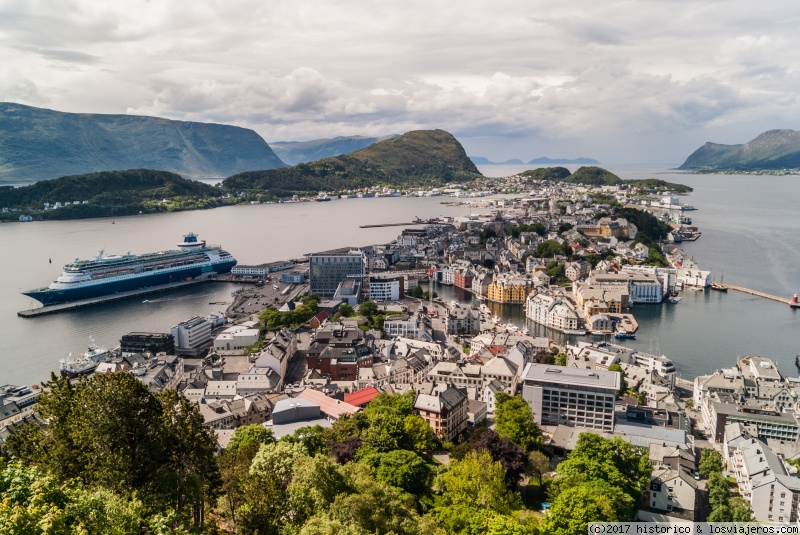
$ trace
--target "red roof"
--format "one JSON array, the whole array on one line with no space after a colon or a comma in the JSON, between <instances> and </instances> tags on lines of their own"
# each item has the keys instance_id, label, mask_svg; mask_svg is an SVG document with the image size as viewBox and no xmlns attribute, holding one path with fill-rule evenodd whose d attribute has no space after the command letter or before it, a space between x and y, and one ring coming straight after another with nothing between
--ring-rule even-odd
<instances>
[{"instance_id":1,"label":"red roof","mask_svg":"<svg viewBox=\"0 0 800 535\"><path fill-rule=\"evenodd\" d=\"M314 319L317 319L320 323L327 319L328 319L329 315L324 311L322 311L318 313L318 314L314 316Z\"/></svg>"},{"instance_id":2,"label":"red roof","mask_svg":"<svg viewBox=\"0 0 800 535\"><path fill-rule=\"evenodd\" d=\"M368 387L351 393L344 394L344 401L352 405L359 406L365 406L381 393L375 387Z\"/></svg>"}]
</instances>

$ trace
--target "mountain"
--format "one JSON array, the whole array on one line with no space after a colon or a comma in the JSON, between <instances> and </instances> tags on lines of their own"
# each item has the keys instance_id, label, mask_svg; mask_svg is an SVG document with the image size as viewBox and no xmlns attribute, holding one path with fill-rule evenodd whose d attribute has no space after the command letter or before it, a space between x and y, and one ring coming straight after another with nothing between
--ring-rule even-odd
<instances>
[{"instance_id":1,"label":"mountain","mask_svg":"<svg viewBox=\"0 0 800 535\"><path fill-rule=\"evenodd\" d=\"M523 165L522 160L517 159L513 159L498 163L499 162L493 162L484 157L478 156L469 156L470 160L477 165Z\"/></svg>"},{"instance_id":2,"label":"mountain","mask_svg":"<svg viewBox=\"0 0 800 535\"><path fill-rule=\"evenodd\" d=\"M41 212L41 217L48 219L75 219L79 218L123 215L213 207L234 201L223 199L225 192L219 188L198 181L187 179L171 172L142 169L133 169L68 176L40 181L24 187L0 186L0 206L25 210L42 211L45 202L54 205L61 202L62 207Z\"/></svg>"},{"instance_id":3,"label":"mountain","mask_svg":"<svg viewBox=\"0 0 800 535\"><path fill-rule=\"evenodd\" d=\"M584 166L572 173L565 167L547 167L524 171L519 175L538 180L544 180L592 186L619 185L638 188L642 191L659 192L667 190L679 193L687 193L693 191L691 187L682 184L672 183L657 179L646 179L624 180L612 173L602 168L594 166Z\"/></svg>"},{"instance_id":4,"label":"mountain","mask_svg":"<svg viewBox=\"0 0 800 535\"><path fill-rule=\"evenodd\" d=\"M369 146L377 142L394 136L373 137L355 136L341 136L333 138L319 139L307 141L287 141L271 142L270 146L283 162L293 165L346 154Z\"/></svg>"},{"instance_id":5,"label":"mountain","mask_svg":"<svg viewBox=\"0 0 800 535\"><path fill-rule=\"evenodd\" d=\"M240 173L223 180L223 186L229 190L236 191L249 190L266 191L275 196L316 193L320 191L339 191L380 185L403 186L431 185L440 186L453 181L470 180L482 176L457 140L448 132L441 130L419 130L381 141L363 149L348 154L297 165L289 168Z\"/></svg>"},{"instance_id":6,"label":"mountain","mask_svg":"<svg viewBox=\"0 0 800 535\"><path fill-rule=\"evenodd\" d=\"M599 164L600 162L596 160L588 158L566 159L553 159L546 157L541 157L530 161L528 164L541 165L550 165L557 164L561 165L568 164L593 165Z\"/></svg>"},{"instance_id":7,"label":"mountain","mask_svg":"<svg viewBox=\"0 0 800 535\"><path fill-rule=\"evenodd\" d=\"M795 169L800 168L800 132L786 129L766 131L747 143L735 145L725 145L708 142L691 154L679 168L685 170L764 170Z\"/></svg>"},{"instance_id":8,"label":"mountain","mask_svg":"<svg viewBox=\"0 0 800 535\"><path fill-rule=\"evenodd\" d=\"M243 171L281 167L285 166L260 136L252 130L228 125L179 121L145 116L67 113L10 103L0 103L0 182L26 182L84 173L139 168L160 169L192 178L221 177Z\"/></svg>"}]
</instances>

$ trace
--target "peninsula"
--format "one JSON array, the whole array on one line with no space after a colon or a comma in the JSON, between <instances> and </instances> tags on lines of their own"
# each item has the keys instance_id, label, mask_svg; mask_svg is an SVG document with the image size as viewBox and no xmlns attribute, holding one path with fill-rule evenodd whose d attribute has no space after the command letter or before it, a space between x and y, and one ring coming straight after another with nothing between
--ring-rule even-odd
<instances>
[{"instance_id":1,"label":"peninsula","mask_svg":"<svg viewBox=\"0 0 800 535\"><path fill-rule=\"evenodd\" d=\"M800 132L787 129L766 131L745 144L727 145L708 142L691 154L678 169L702 172L725 172L734 173L767 171L768 172L789 172L800 169Z\"/></svg>"}]
</instances>

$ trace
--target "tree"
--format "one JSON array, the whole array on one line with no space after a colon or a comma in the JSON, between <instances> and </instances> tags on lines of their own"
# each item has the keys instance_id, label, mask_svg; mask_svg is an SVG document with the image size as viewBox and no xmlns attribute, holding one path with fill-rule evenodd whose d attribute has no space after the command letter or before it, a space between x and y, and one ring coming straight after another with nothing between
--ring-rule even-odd
<instances>
[{"instance_id":1,"label":"tree","mask_svg":"<svg viewBox=\"0 0 800 535\"><path fill-rule=\"evenodd\" d=\"M422 298L424 293L424 292L420 285L417 285L408 292L408 294L412 297L418 298Z\"/></svg>"},{"instance_id":2,"label":"tree","mask_svg":"<svg viewBox=\"0 0 800 535\"><path fill-rule=\"evenodd\" d=\"M226 452L234 452L242 447L246 447L252 444L258 445L271 443L275 441L272 431L260 424L244 425L237 428L230 440L226 448Z\"/></svg>"},{"instance_id":3,"label":"tree","mask_svg":"<svg viewBox=\"0 0 800 535\"><path fill-rule=\"evenodd\" d=\"M329 456L321 455L313 457L304 456L296 459L292 473L292 483L287 487L289 509L293 523L300 525L317 512L328 510L338 495L353 491Z\"/></svg>"},{"instance_id":4,"label":"tree","mask_svg":"<svg viewBox=\"0 0 800 535\"><path fill-rule=\"evenodd\" d=\"M339 306L338 313L343 317L349 317L353 315L354 314L354 310L352 306L347 303L343 303Z\"/></svg>"},{"instance_id":5,"label":"tree","mask_svg":"<svg viewBox=\"0 0 800 535\"><path fill-rule=\"evenodd\" d=\"M562 352L558 352L554 357L554 363L558 366L566 366L567 362L567 356L566 354Z\"/></svg>"},{"instance_id":6,"label":"tree","mask_svg":"<svg viewBox=\"0 0 800 535\"><path fill-rule=\"evenodd\" d=\"M413 452L406 450L395 450L387 453L369 455L362 459L363 463L375 469L376 479L380 482L386 483L416 496L420 496L428 492L431 474L431 468L420 456Z\"/></svg>"},{"instance_id":7,"label":"tree","mask_svg":"<svg viewBox=\"0 0 800 535\"><path fill-rule=\"evenodd\" d=\"M556 494L571 486L585 482L605 481L610 485L617 488L638 502L643 492L649 485L652 468L646 455L642 455L640 451L629 443L618 437L607 439L592 433L581 433L575 448L564 461L559 464L556 470L561 477L552 489Z\"/></svg>"},{"instance_id":8,"label":"tree","mask_svg":"<svg viewBox=\"0 0 800 535\"><path fill-rule=\"evenodd\" d=\"M528 456L528 473L538 477L539 486L541 487L543 475L551 470L550 459L545 454L537 450L529 453Z\"/></svg>"},{"instance_id":9,"label":"tree","mask_svg":"<svg viewBox=\"0 0 800 535\"><path fill-rule=\"evenodd\" d=\"M728 506L729 494L727 482L723 477L720 472L711 472L708 477L708 498L712 511L724 506Z\"/></svg>"},{"instance_id":10,"label":"tree","mask_svg":"<svg viewBox=\"0 0 800 535\"><path fill-rule=\"evenodd\" d=\"M378 313L378 308L377 304L373 301L365 301L360 304L359 309L359 314L368 318L371 318Z\"/></svg>"},{"instance_id":11,"label":"tree","mask_svg":"<svg viewBox=\"0 0 800 535\"><path fill-rule=\"evenodd\" d=\"M250 474L258 474L268 478L277 480L285 486L290 482L294 462L301 457L306 456L309 454L301 442L280 441L275 443L263 444L253 459L250 469Z\"/></svg>"},{"instance_id":12,"label":"tree","mask_svg":"<svg viewBox=\"0 0 800 535\"><path fill-rule=\"evenodd\" d=\"M489 453L494 461L500 462L506 473L506 483L509 488L513 489L525 469L527 462L527 458L522 448L518 445L506 437L502 437L494 431L488 428L479 428L473 434L468 444L473 451L485 451Z\"/></svg>"},{"instance_id":13,"label":"tree","mask_svg":"<svg viewBox=\"0 0 800 535\"><path fill-rule=\"evenodd\" d=\"M175 390L167 389L157 396L163 408L161 419L162 439L166 452L166 464L164 468L172 495L170 501L179 516L188 505L194 526L199 528L204 522L205 503L216 495L221 482L217 463L215 457L215 439L204 424L204 419L197 405Z\"/></svg>"},{"instance_id":14,"label":"tree","mask_svg":"<svg viewBox=\"0 0 800 535\"><path fill-rule=\"evenodd\" d=\"M442 504L447 505L457 505L491 509L504 514L521 508L521 503L518 496L507 491L505 483L505 471L500 463L492 460L491 455L487 452L473 452L468 453L463 459L452 461L436 479L435 485L442 491Z\"/></svg>"},{"instance_id":15,"label":"tree","mask_svg":"<svg viewBox=\"0 0 800 535\"><path fill-rule=\"evenodd\" d=\"M540 430L534 419L534 416L528 404L519 396L510 396L500 391L496 396L495 428L498 435L505 437L522 447L525 452L530 452L541 444L542 439Z\"/></svg>"},{"instance_id":16,"label":"tree","mask_svg":"<svg viewBox=\"0 0 800 535\"><path fill-rule=\"evenodd\" d=\"M752 519L752 514L750 506L743 498L737 496L729 500L729 506L731 509L733 522L750 522Z\"/></svg>"},{"instance_id":17,"label":"tree","mask_svg":"<svg viewBox=\"0 0 800 535\"><path fill-rule=\"evenodd\" d=\"M705 478L710 478L711 473L721 473L723 469L723 465L721 455L716 450L710 449L702 449L699 465L699 473Z\"/></svg>"},{"instance_id":18,"label":"tree","mask_svg":"<svg viewBox=\"0 0 800 535\"><path fill-rule=\"evenodd\" d=\"M619 364L613 364L608 367L608 371L620 373L620 388L617 393L618 396L622 396L628 389L627 387L626 376L625 372Z\"/></svg>"},{"instance_id":19,"label":"tree","mask_svg":"<svg viewBox=\"0 0 800 535\"><path fill-rule=\"evenodd\" d=\"M632 518L636 501L619 488L604 481L593 481L582 483L564 490L553 500L547 516L543 520L541 533L560 535L571 535L587 532L587 526L589 522L609 522L628 521Z\"/></svg>"},{"instance_id":20,"label":"tree","mask_svg":"<svg viewBox=\"0 0 800 535\"><path fill-rule=\"evenodd\" d=\"M391 412L399 416L404 417L413 414L413 405L416 397L416 393L412 388L401 394L395 394L381 393L372 400L367 406L364 411L367 416L386 411Z\"/></svg>"},{"instance_id":21,"label":"tree","mask_svg":"<svg viewBox=\"0 0 800 535\"><path fill-rule=\"evenodd\" d=\"M404 420L404 429L407 439L407 444L413 451L420 452L434 449L438 445L438 440L429 424L425 420L414 414L406 416Z\"/></svg>"},{"instance_id":22,"label":"tree","mask_svg":"<svg viewBox=\"0 0 800 535\"><path fill-rule=\"evenodd\" d=\"M566 244L562 244L555 240L547 240L538 244L534 254L538 258L552 258L558 255L565 255L565 248Z\"/></svg>"}]
</instances>

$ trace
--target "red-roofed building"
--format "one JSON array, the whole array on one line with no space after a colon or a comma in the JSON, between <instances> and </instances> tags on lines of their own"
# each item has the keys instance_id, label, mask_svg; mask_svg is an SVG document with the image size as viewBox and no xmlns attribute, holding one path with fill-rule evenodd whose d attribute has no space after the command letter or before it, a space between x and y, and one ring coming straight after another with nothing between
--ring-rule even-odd
<instances>
[{"instance_id":1,"label":"red-roofed building","mask_svg":"<svg viewBox=\"0 0 800 535\"><path fill-rule=\"evenodd\" d=\"M375 387L367 387L344 395L344 401L352 405L364 408L369 403L381 393Z\"/></svg>"},{"instance_id":2,"label":"red-roofed building","mask_svg":"<svg viewBox=\"0 0 800 535\"><path fill-rule=\"evenodd\" d=\"M310 327L313 329L318 329L329 317L328 313L324 311L321 311L310 320Z\"/></svg>"}]
</instances>

